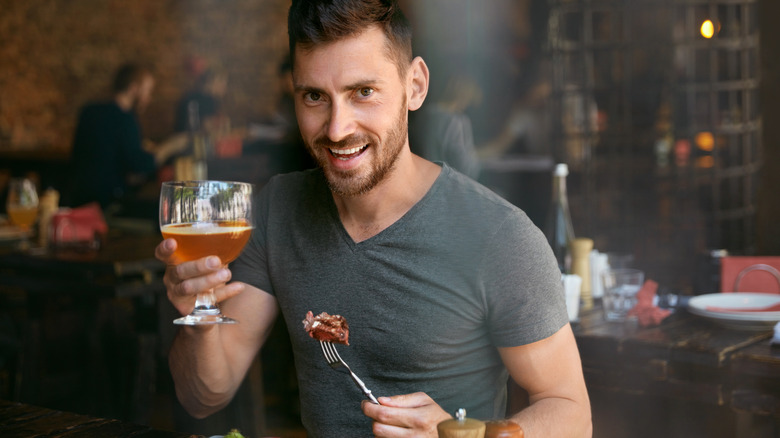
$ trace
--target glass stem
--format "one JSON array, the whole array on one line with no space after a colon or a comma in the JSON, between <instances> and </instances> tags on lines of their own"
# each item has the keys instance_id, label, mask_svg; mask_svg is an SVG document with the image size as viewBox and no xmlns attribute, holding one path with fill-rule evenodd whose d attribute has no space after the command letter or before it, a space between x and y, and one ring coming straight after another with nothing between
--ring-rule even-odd
<instances>
[{"instance_id":1,"label":"glass stem","mask_svg":"<svg viewBox=\"0 0 780 438\"><path fill-rule=\"evenodd\" d=\"M218 313L219 310L215 303L214 289L211 289L206 292L201 293L197 295L194 312L207 313Z\"/></svg>"}]
</instances>

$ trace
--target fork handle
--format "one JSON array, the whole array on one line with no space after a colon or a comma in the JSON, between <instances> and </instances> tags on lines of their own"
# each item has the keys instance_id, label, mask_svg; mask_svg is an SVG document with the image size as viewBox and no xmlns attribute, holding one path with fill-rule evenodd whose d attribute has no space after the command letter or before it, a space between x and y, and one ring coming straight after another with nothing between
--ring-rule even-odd
<instances>
[{"instance_id":1,"label":"fork handle","mask_svg":"<svg viewBox=\"0 0 780 438\"><path fill-rule=\"evenodd\" d=\"M375 404L380 404L377 400L373 395L371 390L368 389L362 380L358 378L356 374L350 370L350 375L355 383L356 383L364 394L371 402Z\"/></svg>"}]
</instances>

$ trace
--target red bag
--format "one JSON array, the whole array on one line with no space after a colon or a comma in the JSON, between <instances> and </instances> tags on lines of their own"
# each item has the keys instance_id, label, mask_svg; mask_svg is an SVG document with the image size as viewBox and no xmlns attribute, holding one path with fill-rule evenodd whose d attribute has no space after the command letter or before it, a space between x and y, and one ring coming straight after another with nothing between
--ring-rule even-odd
<instances>
[{"instance_id":1,"label":"red bag","mask_svg":"<svg viewBox=\"0 0 780 438\"><path fill-rule=\"evenodd\" d=\"M98 203L90 203L83 206L75 208L64 208L59 210L52 216L50 226L50 240L53 246L61 246L75 244L85 244L89 246L98 245L108 232L108 228L101 209Z\"/></svg>"}]
</instances>

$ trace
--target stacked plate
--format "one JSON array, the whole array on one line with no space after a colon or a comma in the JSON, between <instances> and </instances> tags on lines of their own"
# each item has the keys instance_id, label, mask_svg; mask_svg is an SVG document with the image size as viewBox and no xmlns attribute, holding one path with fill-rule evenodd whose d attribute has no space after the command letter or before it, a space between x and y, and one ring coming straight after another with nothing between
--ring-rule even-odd
<instances>
[{"instance_id":1,"label":"stacked plate","mask_svg":"<svg viewBox=\"0 0 780 438\"><path fill-rule=\"evenodd\" d=\"M741 293L720 293L701 295L692 297L688 304L688 310L692 313L712 320L727 327L744 330L771 330L774 325L780 322L780 294L739 292Z\"/></svg>"}]
</instances>

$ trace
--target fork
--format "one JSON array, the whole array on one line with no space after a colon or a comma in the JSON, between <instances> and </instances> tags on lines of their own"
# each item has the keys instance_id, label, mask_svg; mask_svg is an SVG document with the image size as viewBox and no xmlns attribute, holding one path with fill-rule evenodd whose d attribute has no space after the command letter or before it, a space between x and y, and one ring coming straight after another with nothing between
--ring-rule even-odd
<instances>
[{"instance_id":1,"label":"fork","mask_svg":"<svg viewBox=\"0 0 780 438\"><path fill-rule=\"evenodd\" d=\"M340 356L335 347L331 342L321 341L320 342L322 350L327 362L334 370L342 367L346 369L355 383L369 400L375 404L380 404L372 394L372 393L365 385L363 381L357 376Z\"/></svg>"}]
</instances>

